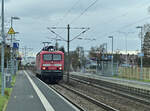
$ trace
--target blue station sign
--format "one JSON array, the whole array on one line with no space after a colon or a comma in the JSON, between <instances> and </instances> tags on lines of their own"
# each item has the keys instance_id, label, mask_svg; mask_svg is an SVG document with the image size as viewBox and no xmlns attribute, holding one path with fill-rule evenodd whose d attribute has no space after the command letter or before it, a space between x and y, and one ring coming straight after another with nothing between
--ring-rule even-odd
<instances>
[{"instance_id":1,"label":"blue station sign","mask_svg":"<svg viewBox=\"0 0 150 111\"><path fill-rule=\"evenodd\" d=\"M19 47L19 43L13 43L13 48L18 49Z\"/></svg>"}]
</instances>

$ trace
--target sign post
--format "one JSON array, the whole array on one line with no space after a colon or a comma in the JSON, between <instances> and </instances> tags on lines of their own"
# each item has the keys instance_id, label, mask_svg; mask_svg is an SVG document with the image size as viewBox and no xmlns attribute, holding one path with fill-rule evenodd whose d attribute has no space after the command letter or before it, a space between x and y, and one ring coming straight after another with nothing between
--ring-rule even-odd
<instances>
[{"instance_id":1,"label":"sign post","mask_svg":"<svg viewBox=\"0 0 150 111\"><path fill-rule=\"evenodd\" d=\"M11 72L10 81L11 81L13 73L14 73L14 69L13 58L13 40L12 42L13 38L12 40L12 35L16 33L15 32L13 28L12 27L12 23L11 26L8 32L9 35L10 33L11 37L11 47L10 54L11 58L10 56L11 61L11 65L10 69L11 67Z\"/></svg>"}]
</instances>

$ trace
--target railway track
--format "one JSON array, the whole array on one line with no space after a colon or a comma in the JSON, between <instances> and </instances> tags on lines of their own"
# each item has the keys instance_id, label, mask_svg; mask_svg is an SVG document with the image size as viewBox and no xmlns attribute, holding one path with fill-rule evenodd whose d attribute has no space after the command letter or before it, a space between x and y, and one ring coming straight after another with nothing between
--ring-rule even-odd
<instances>
[{"instance_id":1,"label":"railway track","mask_svg":"<svg viewBox=\"0 0 150 111\"><path fill-rule=\"evenodd\" d=\"M68 85L63 82L59 84L66 85L64 86L59 85L59 86L67 90L70 90L70 87L74 89L73 90L71 89L73 91L69 91L76 94L76 95L79 95L75 93L78 92L76 93L80 92L78 91L82 92L83 96L79 94L80 97L85 98L90 96L90 99L92 96L92 98L91 100L87 99L86 100L84 99L86 101L92 101L91 103L95 104L95 105L100 107L105 107L105 104L104 106L100 105L102 104L96 103L98 100L98 102L101 101L101 99L99 99L102 97L102 101L104 103L116 108L120 110L125 111L124 108L127 108L126 111L131 110L135 110L137 106L141 109L139 111L146 109L147 110L144 111L150 111L146 108L150 109L149 108L150 101L144 100L146 99L139 98L136 96L129 95L125 93L123 93L120 91L116 90L112 88L110 88L111 86L110 84L110 87L103 86L99 84L93 83L93 80L88 80L88 78L84 78L83 81L81 78L73 77L70 76L70 83L72 84ZM99 95L97 95L98 97L101 96L98 99L95 95L95 97L92 95L96 93L94 91L95 89L99 89L99 91L103 91L105 93L103 94L102 95L102 96L101 95L101 94L97 93ZM90 86L90 89L89 88L83 90L81 87L87 87L85 86ZM87 91L88 92L86 93L83 91L90 90L92 87L94 90L91 90L92 92ZM123 103L129 103L126 101L130 101L129 107L128 104L123 105L125 104ZM106 97L108 92L109 94L107 95L111 95L106 98L105 99L105 95ZM136 102L136 104L132 109L132 105L130 104L135 104ZM118 103L118 104L114 104L115 101L120 101L116 103ZM116 97L121 97L121 99L117 99ZM68 86L68 87L65 88L65 86ZM113 98L111 99L107 99L108 98ZM110 111L110 108L109 110L107 109L108 110L106 111ZM115 98L112 96L116 96ZM82 110L80 111L84 111L86 110ZM54 85L53 85L51 86L56 86ZM59 90L58 93L60 93ZM67 94L66 94L67 96L69 95ZM95 103L95 99L96 99L96 101ZM125 101L123 100L126 99ZM78 102L77 104L79 105ZM105 108L102 109L104 109L106 110ZM75 96L77 97L79 96ZM94 98L95 98L94 100L93 97ZM119 104L119 106L117 105ZM85 106L84 108L86 108ZM91 111L90 109L89 111ZM99 111L98 109L97 111ZM78 89L79 87L79 90ZM106 99L106 102L105 100Z\"/></svg>"},{"instance_id":2,"label":"railway track","mask_svg":"<svg viewBox=\"0 0 150 111\"><path fill-rule=\"evenodd\" d=\"M50 87L63 97L75 106L81 111L86 111L86 110L82 108L82 107L77 104L73 102L68 98L57 90L58 89L53 86L49 85L49 87Z\"/></svg>"},{"instance_id":3,"label":"railway track","mask_svg":"<svg viewBox=\"0 0 150 111\"><path fill-rule=\"evenodd\" d=\"M108 111L120 111L104 103L97 100L82 93L78 91L73 89L73 88L68 87L64 85L60 85L59 83L59 86L77 95L83 98L96 105L99 107L100 107L105 110ZM50 86L50 87L54 89L58 92L54 87ZM80 107L81 111L86 111L84 110L81 108ZM63 96L62 93L61 95ZM69 99L69 101L70 101L70 100Z\"/></svg>"},{"instance_id":4,"label":"railway track","mask_svg":"<svg viewBox=\"0 0 150 111\"><path fill-rule=\"evenodd\" d=\"M149 100L150 96L149 92L144 90L145 91L143 91L139 89L133 88L132 90L132 87L128 88L127 87L122 85L118 86L118 84L114 85L116 84L112 83L114 84L110 83L106 83L106 80L103 84L102 81L99 82L99 84L93 83L93 81L92 80L88 81L88 79L84 80L86 79L81 80L82 78L79 79L79 76L78 78L74 76L70 77L70 79L71 79L78 82L89 85L93 87L94 87L104 90L108 92L110 92L117 95L133 100L144 104L146 105L150 105L150 101ZM102 84L100 84L101 82ZM136 90L136 94L135 92Z\"/></svg>"},{"instance_id":5,"label":"railway track","mask_svg":"<svg viewBox=\"0 0 150 111\"><path fill-rule=\"evenodd\" d=\"M85 111L84 108L86 109L86 107L88 104L86 105L81 103L80 105L80 100L85 101L91 101L88 103L92 104L96 104L94 106L101 109L103 108L104 109L108 111L110 111L110 109L106 109L102 107L104 107L108 105L113 107L113 109L117 108L119 110L126 111L130 110L134 109L133 110L137 109L137 105L139 107L138 111L145 110L145 111L149 111L149 102L144 100L140 98L140 99L136 97L123 93L119 92L119 91L102 86L98 85L100 84L94 84L92 81L94 80L88 81L86 77L85 79L87 80L82 80L81 78L73 77L70 76L70 83L72 84L66 84L62 81L60 84L62 85L59 85L61 88L60 90L56 91L59 93L61 92L62 94L61 94L62 96L66 95L65 99L66 98L68 98L69 101L74 99L71 98L67 96L69 95L70 97L70 94L62 92L61 91L61 90L62 89L66 89L66 92L71 92L71 96L74 92L76 98L72 97L76 100L75 101L77 100L77 102L74 103L77 104L77 108L79 104L81 111ZM51 86L53 87L58 86L57 84ZM101 92L100 94L98 93L102 91L103 94L101 96ZM90 99L85 99L84 98L88 98L90 95ZM100 103L102 102L102 104L97 103L95 103L101 101ZM79 101L78 103L78 97L83 99L79 99ZM94 89L97 92L96 94L94 91ZM88 86L89 86L89 88L85 88ZM80 92L83 92L81 94L80 96ZM108 98L112 98L113 99L108 99ZM87 110L86 111L90 111L92 110ZM100 110L95 110L98 111L102 111ZM87 90L91 90L90 92ZM107 93L108 91L108 95L107 97ZM128 101L130 101L129 103L128 105ZM66 86L61 86L64 85ZM79 94L76 93L78 93L79 91ZM57 88L59 89L59 87ZM71 90L70 88L71 86ZM83 97L82 96L83 93ZM91 98L92 96L92 100ZM95 99L93 99L94 97ZM74 104L73 102L72 104ZM83 107L82 109L82 105ZM113 111L112 109L111 111ZM84 88L86 89L83 89ZM121 96L118 96L119 95ZM96 99L96 102L95 101ZM104 103L106 104L103 104ZM141 104L142 103L144 104ZM102 106L103 105L105 106ZM97 107L98 106L100 107Z\"/></svg>"}]
</instances>

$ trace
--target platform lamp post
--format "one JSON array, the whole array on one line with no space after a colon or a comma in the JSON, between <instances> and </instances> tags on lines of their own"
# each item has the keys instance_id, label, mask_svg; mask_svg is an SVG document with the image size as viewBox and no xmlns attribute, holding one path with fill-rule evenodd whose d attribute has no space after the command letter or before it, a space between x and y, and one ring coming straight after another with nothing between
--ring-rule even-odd
<instances>
[{"instance_id":1,"label":"platform lamp post","mask_svg":"<svg viewBox=\"0 0 150 111\"><path fill-rule=\"evenodd\" d=\"M112 58L111 60L112 64L111 62L112 72L112 76L114 76L113 67L113 36L111 36L107 37L112 39Z\"/></svg>"},{"instance_id":2,"label":"platform lamp post","mask_svg":"<svg viewBox=\"0 0 150 111\"><path fill-rule=\"evenodd\" d=\"M84 38L80 37L76 39L80 40L84 40L95 41L97 40L94 38L92 39L88 38ZM86 70L85 69L82 65L82 59L80 57L81 66L81 70L82 72ZM98 70L97 65L97 60L98 60L96 56L96 75L97 73L97 68ZM84 55L84 54L83 53L83 55ZM84 69L83 70L83 68L84 68Z\"/></svg>"},{"instance_id":3,"label":"platform lamp post","mask_svg":"<svg viewBox=\"0 0 150 111\"><path fill-rule=\"evenodd\" d=\"M5 40L4 27L4 0L2 0L1 4L2 2L1 6L2 5L1 19L2 21L1 20L2 25L1 23L2 30L1 31L2 39L1 46L2 44L1 53L1 77L2 75L1 80L2 78L1 83L2 81L1 88L1 95L4 96L5 83L5 79L4 68L4 57L5 53L4 55L5 47Z\"/></svg>"},{"instance_id":4,"label":"platform lamp post","mask_svg":"<svg viewBox=\"0 0 150 111\"><path fill-rule=\"evenodd\" d=\"M13 51L13 42L12 33L11 35L11 71L12 75L11 73L12 76L14 72L14 66L13 68L14 64ZM12 16L11 19L11 29L13 26L13 20L21 20L19 19L21 18L17 17ZM14 33L17 34L19 32Z\"/></svg>"},{"instance_id":5,"label":"platform lamp post","mask_svg":"<svg viewBox=\"0 0 150 111\"><path fill-rule=\"evenodd\" d=\"M141 32L141 47L140 60L141 61L140 68L140 78L142 81L143 69L143 55L144 57L142 50L142 37L143 39L142 31L143 27L142 26L138 26L135 28L140 28L141 30L140 34Z\"/></svg>"}]
</instances>

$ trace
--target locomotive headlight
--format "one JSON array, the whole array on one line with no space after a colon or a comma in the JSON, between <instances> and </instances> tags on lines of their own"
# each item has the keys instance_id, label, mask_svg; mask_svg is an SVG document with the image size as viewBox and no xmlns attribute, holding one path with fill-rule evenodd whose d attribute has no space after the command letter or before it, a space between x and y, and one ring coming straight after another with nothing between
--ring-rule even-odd
<instances>
[{"instance_id":1,"label":"locomotive headlight","mask_svg":"<svg viewBox=\"0 0 150 111\"><path fill-rule=\"evenodd\" d=\"M42 70L45 70L46 68L47 67L42 67Z\"/></svg>"},{"instance_id":2,"label":"locomotive headlight","mask_svg":"<svg viewBox=\"0 0 150 111\"><path fill-rule=\"evenodd\" d=\"M62 70L62 67L59 67L59 70Z\"/></svg>"}]
</instances>

